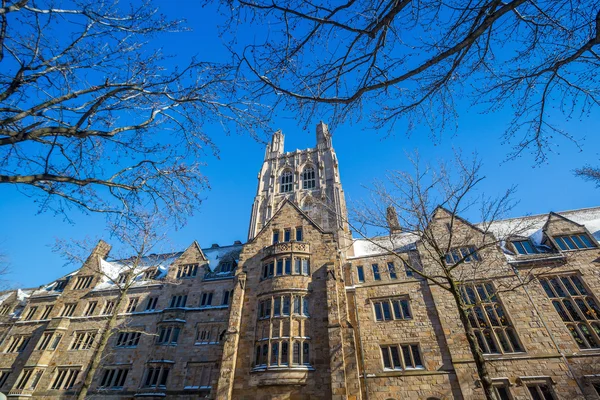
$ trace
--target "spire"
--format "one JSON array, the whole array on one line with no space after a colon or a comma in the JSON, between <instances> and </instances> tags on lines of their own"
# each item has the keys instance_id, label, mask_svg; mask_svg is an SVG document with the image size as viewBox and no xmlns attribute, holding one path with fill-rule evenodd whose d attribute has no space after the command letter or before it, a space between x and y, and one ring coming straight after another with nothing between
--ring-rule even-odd
<instances>
[{"instance_id":1,"label":"spire","mask_svg":"<svg viewBox=\"0 0 600 400\"><path fill-rule=\"evenodd\" d=\"M322 121L318 123L316 129L317 143L317 147L322 147L329 148L332 146L331 139L331 135L328 129L328 126Z\"/></svg>"},{"instance_id":2,"label":"spire","mask_svg":"<svg viewBox=\"0 0 600 400\"><path fill-rule=\"evenodd\" d=\"M278 130L273 134L271 143L267 145L267 149L265 155L265 160L283 154L284 150L284 136L281 130Z\"/></svg>"},{"instance_id":3,"label":"spire","mask_svg":"<svg viewBox=\"0 0 600 400\"><path fill-rule=\"evenodd\" d=\"M401 228L399 222L397 213L395 209L392 205L391 205L387 207L386 212L386 223L387 223L390 234L393 234L401 232Z\"/></svg>"}]
</instances>

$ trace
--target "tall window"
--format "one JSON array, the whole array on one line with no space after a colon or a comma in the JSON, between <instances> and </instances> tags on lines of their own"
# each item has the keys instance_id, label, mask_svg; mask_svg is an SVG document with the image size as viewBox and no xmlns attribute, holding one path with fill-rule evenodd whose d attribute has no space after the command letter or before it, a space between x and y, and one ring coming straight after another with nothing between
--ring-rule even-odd
<instances>
[{"instance_id":1,"label":"tall window","mask_svg":"<svg viewBox=\"0 0 600 400\"><path fill-rule=\"evenodd\" d=\"M152 311L156 310L157 305L158 297L148 297L147 305L146 306L145 311Z\"/></svg>"},{"instance_id":2,"label":"tall window","mask_svg":"<svg viewBox=\"0 0 600 400\"><path fill-rule=\"evenodd\" d=\"M113 311L115 306L115 302L111 300L107 300L102 314L104 315L108 315L112 314Z\"/></svg>"},{"instance_id":3,"label":"tall window","mask_svg":"<svg viewBox=\"0 0 600 400\"><path fill-rule=\"evenodd\" d=\"M407 278L411 278L414 277L414 272L410 267L406 261L403 261L405 272Z\"/></svg>"},{"instance_id":4,"label":"tall window","mask_svg":"<svg viewBox=\"0 0 600 400\"><path fill-rule=\"evenodd\" d=\"M402 345L391 345L381 346L382 359L384 368L384 370L395 370L418 369L424 369L418 345L416 344L404 344Z\"/></svg>"},{"instance_id":5,"label":"tall window","mask_svg":"<svg viewBox=\"0 0 600 400\"><path fill-rule=\"evenodd\" d=\"M358 280L360 283L366 282L365 281L364 269L363 266L357 266L357 270Z\"/></svg>"},{"instance_id":6,"label":"tall window","mask_svg":"<svg viewBox=\"0 0 600 400\"><path fill-rule=\"evenodd\" d=\"M126 309L126 313L134 313L137 306L139 301L139 298L137 297L132 297L134 298L130 298Z\"/></svg>"},{"instance_id":7,"label":"tall window","mask_svg":"<svg viewBox=\"0 0 600 400\"><path fill-rule=\"evenodd\" d=\"M372 264L373 278L377 281L381 280L381 278L378 264Z\"/></svg>"},{"instance_id":8,"label":"tall window","mask_svg":"<svg viewBox=\"0 0 600 400\"><path fill-rule=\"evenodd\" d=\"M6 382L9 376L11 371L9 370L0 370L0 388L2 388Z\"/></svg>"},{"instance_id":9,"label":"tall window","mask_svg":"<svg viewBox=\"0 0 600 400\"><path fill-rule=\"evenodd\" d=\"M585 287L580 277L575 274L558 276L538 278L541 284L548 297L550 298L555 309L565 324L580 348L600 348L600 309L596 300L588 291Z\"/></svg>"},{"instance_id":10,"label":"tall window","mask_svg":"<svg viewBox=\"0 0 600 400\"><path fill-rule=\"evenodd\" d=\"M213 293L211 292L204 292L201 297L201 301L200 305L201 307L210 306L212 305Z\"/></svg>"},{"instance_id":11,"label":"tall window","mask_svg":"<svg viewBox=\"0 0 600 400\"><path fill-rule=\"evenodd\" d=\"M393 280L397 279L397 275L394 263L392 262L388 262L388 270L390 279L394 279Z\"/></svg>"},{"instance_id":12,"label":"tall window","mask_svg":"<svg viewBox=\"0 0 600 400\"><path fill-rule=\"evenodd\" d=\"M148 367L146 371L145 378L143 381L143 388L166 388L167 381L170 370L170 364L157 364Z\"/></svg>"},{"instance_id":13,"label":"tall window","mask_svg":"<svg viewBox=\"0 0 600 400\"><path fill-rule=\"evenodd\" d=\"M23 352L27 346L30 340L30 336L20 335L16 336L13 336L12 340L9 345L5 352L7 353L18 352Z\"/></svg>"},{"instance_id":14,"label":"tall window","mask_svg":"<svg viewBox=\"0 0 600 400\"><path fill-rule=\"evenodd\" d=\"M25 317L25 321L26 319L28 321L33 319L33 317L37 311L37 308L39 307L33 306L32 308L31 306L28 312Z\"/></svg>"},{"instance_id":15,"label":"tall window","mask_svg":"<svg viewBox=\"0 0 600 400\"><path fill-rule=\"evenodd\" d=\"M74 385L80 370L75 368L59 368L56 376L51 386L51 389L56 390L67 390L73 388Z\"/></svg>"},{"instance_id":16,"label":"tall window","mask_svg":"<svg viewBox=\"0 0 600 400\"><path fill-rule=\"evenodd\" d=\"M316 187L315 171L313 167L308 167L304 169L303 174L303 189L312 189Z\"/></svg>"},{"instance_id":17,"label":"tall window","mask_svg":"<svg viewBox=\"0 0 600 400\"><path fill-rule=\"evenodd\" d=\"M290 171L284 171L281 176L280 181L280 192L283 193L291 192L293 189L293 173Z\"/></svg>"},{"instance_id":18,"label":"tall window","mask_svg":"<svg viewBox=\"0 0 600 400\"><path fill-rule=\"evenodd\" d=\"M54 307L53 305L47 305L45 308L43 313L40 319L43 320L48 319Z\"/></svg>"},{"instance_id":19,"label":"tall window","mask_svg":"<svg viewBox=\"0 0 600 400\"><path fill-rule=\"evenodd\" d=\"M502 306L499 301L495 290L490 282L485 283L466 284L461 287L461 293L464 301L467 306L467 312L470 325L477 339L479 346L484 353L490 354L523 352L515 331L507 317Z\"/></svg>"},{"instance_id":20,"label":"tall window","mask_svg":"<svg viewBox=\"0 0 600 400\"><path fill-rule=\"evenodd\" d=\"M38 350L48 350L52 351L57 348L63 335L60 333L51 332L47 332L43 334L41 339L38 345Z\"/></svg>"},{"instance_id":21,"label":"tall window","mask_svg":"<svg viewBox=\"0 0 600 400\"><path fill-rule=\"evenodd\" d=\"M36 370L32 368L28 368L23 370L21 376L16 385L16 388L20 390L34 390L41 378L45 370Z\"/></svg>"},{"instance_id":22,"label":"tall window","mask_svg":"<svg viewBox=\"0 0 600 400\"><path fill-rule=\"evenodd\" d=\"M597 248L596 244L591 240L587 234L577 234L573 235L569 235L553 237L560 249L564 251L582 249Z\"/></svg>"},{"instance_id":23,"label":"tall window","mask_svg":"<svg viewBox=\"0 0 600 400\"><path fill-rule=\"evenodd\" d=\"M296 230L295 240L298 241L303 241L303 228L301 227L297 227Z\"/></svg>"},{"instance_id":24,"label":"tall window","mask_svg":"<svg viewBox=\"0 0 600 400\"><path fill-rule=\"evenodd\" d=\"M88 303L87 307L84 312L84 316L92 316L94 313L97 306L97 301L92 301Z\"/></svg>"}]
</instances>

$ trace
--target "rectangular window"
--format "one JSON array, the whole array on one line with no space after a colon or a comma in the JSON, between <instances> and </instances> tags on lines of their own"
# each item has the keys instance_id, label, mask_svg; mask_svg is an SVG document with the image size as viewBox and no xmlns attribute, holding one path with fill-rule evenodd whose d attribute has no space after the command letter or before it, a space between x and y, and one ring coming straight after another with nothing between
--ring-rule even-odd
<instances>
[{"instance_id":1,"label":"rectangular window","mask_svg":"<svg viewBox=\"0 0 600 400\"><path fill-rule=\"evenodd\" d=\"M17 352L19 353L24 351L28 344L30 340L30 336L19 335L17 336L13 336L13 337L9 345L5 351L6 353L10 353Z\"/></svg>"},{"instance_id":2,"label":"rectangular window","mask_svg":"<svg viewBox=\"0 0 600 400\"><path fill-rule=\"evenodd\" d=\"M557 400L549 384L547 383L530 383L532 384L527 384L527 388L530 395L533 400Z\"/></svg>"},{"instance_id":3,"label":"rectangular window","mask_svg":"<svg viewBox=\"0 0 600 400\"><path fill-rule=\"evenodd\" d=\"M74 313L76 308L76 304L74 303L70 303L72 304L65 304L61 312L60 316L63 317L69 317L73 316Z\"/></svg>"},{"instance_id":4,"label":"rectangular window","mask_svg":"<svg viewBox=\"0 0 600 400\"><path fill-rule=\"evenodd\" d=\"M380 346L381 349L382 359L384 370L396 370L419 369L424 369L420 353L419 346L416 344L405 344L401 345L390 345Z\"/></svg>"},{"instance_id":5,"label":"rectangular window","mask_svg":"<svg viewBox=\"0 0 600 400\"><path fill-rule=\"evenodd\" d=\"M144 280L150 280L155 279L158 273L158 269L155 267L151 267L144 271L142 278Z\"/></svg>"},{"instance_id":6,"label":"rectangular window","mask_svg":"<svg viewBox=\"0 0 600 400\"><path fill-rule=\"evenodd\" d=\"M281 307L281 298L278 296L274 298L273 316L278 316L280 315Z\"/></svg>"},{"instance_id":7,"label":"rectangular window","mask_svg":"<svg viewBox=\"0 0 600 400\"><path fill-rule=\"evenodd\" d=\"M147 305L146 306L145 311L152 311L156 310L157 305L158 297L149 297L147 301Z\"/></svg>"},{"instance_id":8,"label":"rectangular window","mask_svg":"<svg viewBox=\"0 0 600 400\"><path fill-rule=\"evenodd\" d=\"M284 242L289 242L291 239L291 230L289 229L285 229L284 232Z\"/></svg>"},{"instance_id":9,"label":"rectangular window","mask_svg":"<svg viewBox=\"0 0 600 400\"><path fill-rule=\"evenodd\" d=\"M393 262L388 262L388 270L390 279L394 280L398 278L397 277L395 266Z\"/></svg>"},{"instance_id":10,"label":"rectangular window","mask_svg":"<svg viewBox=\"0 0 600 400\"><path fill-rule=\"evenodd\" d=\"M300 315L301 313L301 305L302 297L298 296L294 296L293 299L293 313L297 315Z\"/></svg>"},{"instance_id":11,"label":"rectangular window","mask_svg":"<svg viewBox=\"0 0 600 400\"><path fill-rule=\"evenodd\" d=\"M97 302L95 301L91 301L93 302L89 302L86 309L84 313L84 316L90 316L94 315L95 310L97 306Z\"/></svg>"},{"instance_id":12,"label":"rectangular window","mask_svg":"<svg viewBox=\"0 0 600 400\"><path fill-rule=\"evenodd\" d=\"M57 281L55 286L53 290L56 291L63 291L70 279L70 277L65 279Z\"/></svg>"},{"instance_id":13,"label":"rectangular window","mask_svg":"<svg viewBox=\"0 0 600 400\"><path fill-rule=\"evenodd\" d=\"M269 265L269 269L268 276L270 277L274 276L274 262L271 262Z\"/></svg>"},{"instance_id":14,"label":"rectangular window","mask_svg":"<svg viewBox=\"0 0 600 400\"><path fill-rule=\"evenodd\" d=\"M303 241L303 228L301 227L297 227L296 229L296 233L295 240L299 242Z\"/></svg>"},{"instance_id":15,"label":"rectangular window","mask_svg":"<svg viewBox=\"0 0 600 400\"><path fill-rule=\"evenodd\" d=\"M508 318L491 282L466 284L461 287L461 293L463 300L468 308L466 310L471 328L477 339L479 346L484 354L496 354L522 352L523 350L517 337L516 332Z\"/></svg>"},{"instance_id":16,"label":"rectangular window","mask_svg":"<svg viewBox=\"0 0 600 400\"><path fill-rule=\"evenodd\" d=\"M518 241L513 241L512 243L516 250L518 254L525 255L538 253L538 251L537 250L529 240L522 240Z\"/></svg>"},{"instance_id":17,"label":"rectangular window","mask_svg":"<svg viewBox=\"0 0 600 400\"><path fill-rule=\"evenodd\" d=\"M393 320L410 319L411 315L409 307L409 299L387 299L383 300L374 301L373 303L376 321L386 321Z\"/></svg>"},{"instance_id":18,"label":"rectangular window","mask_svg":"<svg viewBox=\"0 0 600 400\"><path fill-rule=\"evenodd\" d=\"M91 348L94 342L96 335L96 331L76 331L75 334L75 338L71 346L70 350L87 350Z\"/></svg>"},{"instance_id":19,"label":"rectangular window","mask_svg":"<svg viewBox=\"0 0 600 400\"><path fill-rule=\"evenodd\" d=\"M53 332L47 332L43 334L40 340L38 345L37 350L45 350L48 348L48 344L49 345L53 335Z\"/></svg>"},{"instance_id":20,"label":"rectangular window","mask_svg":"<svg viewBox=\"0 0 600 400\"><path fill-rule=\"evenodd\" d=\"M279 243L279 232L278 230L274 230L273 233L273 244L275 244Z\"/></svg>"},{"instance_id":21,"label":"rectangular window","mask_svg":"<svg viewBox=\"0 0 600 400\"><path fill-rule=\"evenodd\" d=\"M473 246L468 246L464 247L458 247L451 250L450 253L446 254L446 264L451 265L461 262L467 263L480 261L480 258L475 247Z\"/></svg>"},{"instance_id":22,"label":"rectangular window","mask_svg":"<svg viewBox=\"0 0 600 400\"><path fill-rule=\"evenodd\" d=\"M196 363L188 362L186 368L186 375L184 389L190 390L191 389L211 389L211 379L213 367L213 364L209 363Z\"/></svg>"},{"instance_id":23,"label":"rectangular window","mask_svg":"<svg viewBox=\"0 0 600 400\"><path fill-rule=\"evenodd\" d=\"M586 288L581 278L576 274L570 274L548 277L540 277L539 280L546 294L550 299L554 308L561 318L574 339L580 348L584 349L589 348L600 348L600 308L597 301Z\"/></svg>"},{"instance_id":24,"label":"rectangular window","mask_svg":"<svg viewBox=\"0 0 600 400\"><path fill-rule=\"evenodd\" d=\"M284 271L286 275L291 275L291 259L289 258L285 258L284 261L285 268Z\"/></svg>"},{"instance_id":25,"label":"rectangular window","mask_svg":"<svg viewBox=\"0 0 600 400\"><path fill-rule=\"evenodd\" d=\"M211 292L205 292L202 294L200 306L204 307L207 306L211 306L212 304L213 293Z\"/></svg>"},{"instance_id":26,"label":"rectangular window","mask_svg":"<svg viewBox=\"0 0 600 400\"><path fill-rule=\"evenodd\" d=\"M179 326L164 326L159 328L157 340L157 344L162 345L176 345L178 340L181 329Z\"/></svg>"},{"instance_id":27,"label":"rectangular window","mask_svg":"<svg viewBox=\"0 0 600 400\"><path fill-rule=\"evenodd\" d=\"M170 365L155 365L147 368L147 369L143 383L143 388L166 388L167 381L170 370Z\"/></svg>"},{"instance_id":28,"label":"rectangular window","mask_svg":"<svg viewBox=\"0 0 600 400\"><path fill-rule=\"evenodd\" d=\"M99 387L101 389L109 389L118 390L123 388L130 368L105 368L102 374L102 378Z\"/></svg>"},{"instance_id":29,"label":"rectangular window","mask_svg":"<svg viewBox=\"0 0 600 400\"><path fill-rule=\"evenodd\" d=\"M76 381L78 375L80 371L79 369L71 368L60 368L57 370L57 374L51 386L51 389L56 390L67 390L72 389Z\"/></svg>"},{"instance_id":30,"label":"rectangular window","mask_svg":"<svg viewBox=\"0 0 600 400\"><path fill-rule=\"evenodd\" d=\"M358 280L360 283L364 283L365 281L365 277L364 270L363 266L357 266L357 270Z\"/></svg>"},{"instance_id":31,"label":"rectangular window","mask_svg":"<svg viewBox=\"0 0 600 400\"><path fill-rule=\"evenodd\" d=\"M27 321L32 320L34 316L37 311L38 307L34 306L29 308L27 315L26 313L25 320Z\"/></svg>"},{"instance_id":32,"label":"rectangular window","mask_svg":"<svg viewBox=\"0 0 600 400\"><path fill-rule=\"evenodd\" d=\"M287 316L291 315L290 314L290 296L288 295L284 296L283 295L282 314L282 315Z\"/></svg>"},{"instance_id":33,"label":"rectangular window","mask_svg":"<svg viewBox=\"0 0 600 400\"><path fill-rule=\"evenodd\" d=\"M186 306L187 300L187 295L177 295L171 297L171 300L169 308L181 308Z\"/></svg>"},{"instance_id":34,"label":"rectangular window","mask_svg":"<svg viewBox=\"0 0 600 400\"><path fill-rule=\"evenodd\" d=\"M302 298L303 302L303 315L308 316L309 316L309 306L307 297L304 297Z\"/></svg>"},{"instance_id":35,"label":"rectangular window","mask_svg":"<svg viewBox=\"0 0 600 400\"><path fill-rule=\"evenodd\" d=\"M207 345L218 344L220 340L220 336L222 328L221 325L210 325L202 324L197 327L195 345Z\"/></svg>"},{"instance_id":36,"label":"rectangular window","mask_svg":"<svg viewBox=\"0 0 600 400\"><path fill-rule=\"evenodd\" d=\"M54 305L47 305L45 308L43 313L40 319L43 320L49 319L50 317L50 315L54 307L52 306Z\"/></svg>"},{"instance_id":37,"label":"rectangular window","mask_svg":"<svg viewBox=\"0 0 600 400\"><path fill-rule=\"evenodd\" d=\"M198 269L198 264L192 264L188 265L183 265L178 267L176 278L179 279L187 279L191 278L196 277Z\"/></svg>"},{"instance_id":38,"label":"rectangular window","mask_svg":"<svg viewBox=\"0 0 600 400\"><path fill-rule=\"evenodd\" d=\"M564 251L573 250L596 248L597 246L590 238L587 234L576 234L572 235L567 235L554 237L554 239L560 248L560 249Z\"/></svg>"},{"instance_id":39,"label":"rectangular window","mask_svg":"<svg viewBox=\"0 0 600 400\"><path fill-rule=\"evenodd\" d=\"M299 275L300 273L301 275L301 262L302 262L300 258L295 258L295 264L294 262L295 267L294 269L294 273Z\"/></svg>"},{"instance_id":40,"label":"rectangular window","mask_svg":"<svg viewBox=\"0 0 600 400\"><path fill-rule=\"evenodd\" d=\"M89 288L93 280L93 276L81 276L83 277L78 277L73 288L74 290L78 290L85 289Z\"/></svg>"},{"instance_id":41,"label":"rectangular window","mask_svg":"<svg viewBox=\"0 0 600 400\"><path fill-rule=\"evenodd\" d=\"M138 304L139 300L138 296L133 298L130 298L126 309L126 313L131 313L135 312L135 310Z\"/></svg>"},{"instance_id":42,"label":"rectangular window","mask_svg":"<svg viewBox=\"0 0 600 400\"><path fill-rule=\"evenodd\" d=\"M34 390L39 382L45 370L36 370L32 368L27 368L29 369L24 369L22 373L20 378L16 384L16 388L20 390Z\"/></svg>"},{"instance_id":43,"label":"rectangular window","mask_svg":"<svg viewBox=\"0 0 600 400\"><path fill-rule=\"evenodd\" d=\"M509 387L510 385L508 381L503 380L503 381L493 383L493 388L499 400L512 400L512 396L510 395L510 391Z\"/></svg>"},{"instance_id":44,"label":"rectangular window","mask_svg":"<svg viewBox=\"0 0 600 400\"><path fill-rule=\"evenodd\" d=\"M378 264L372 264L372 268L374 280L378 281L382 279L381 278L379 270Z\"/></svg>"},{"instance_id":45,"label":"rectangular window","mask_svg":"<svg viewBox=\"0 0 600 400\"><path fill-rule=\"evenodd\" d=\"M311 274L310 273L310 267L309 260L307 259L302 259L302 274L307 275Z\"/></svg>"},{"instance_id":46,"label":"rectangular window","mask_svg":"<svg viewBox=\"0 0 600 400\"><path fill-rule=\"evenodd\" d=\"M120 331L117 336L115 347L124 348L134 348L138 346L141 336L141 332L135 331Z\"/></svg>"},{"instance_id":47,"label":"rectangular window","mask_svg":"<svg viewBox=\"0 0 600 400\"><path fill-rule=\"evenodd\" d=\"M115 306L115 302L111 300L107 300L102 314L104 315L108 315L112 314Z\"/></svg>"},{"instance_id":48,"label":"rectangular window","mask_svg":"<svg viewBox=\"0 0 600 400\"><path fill-rule=\"evenodd\" d=\"M10 370L1 370L0 373L0 388L2 388L5 384L10 374Z\"/></svg>"},{"instance_id":49,"label":"rectangular window","mask_svg":"<svg viewBox=\"0 0 600 400\"><path fill-rule=\"evenodd\" d=\"M278 259L277 261L277 265L276 274L279 276L283 274L283 259Z\"/></svg>"}]
</instances>

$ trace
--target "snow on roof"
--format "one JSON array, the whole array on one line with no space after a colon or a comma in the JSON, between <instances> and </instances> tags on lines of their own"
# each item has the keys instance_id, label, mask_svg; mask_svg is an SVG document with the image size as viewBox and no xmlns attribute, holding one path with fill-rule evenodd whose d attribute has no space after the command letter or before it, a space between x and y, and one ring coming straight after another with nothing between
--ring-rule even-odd
<instances>
[{"instance_id":1,"label":"snow on roof","mask_svg":"<svg viewBox=\"0 0 600 400\"><path fill-rule=\"evenodd\" d=\"M520 236L529 237L535 245L540 245L543 238L543 234L542 229L549 217L549 213L515 218L496 221L491 224L489 229L496 237L501 238L505 237L510 234L516 233ZM353 243L354 257L349 258L357 258L380 254L384 254L388 251L392 250L397 251L405 251L413 247L418 238L416 234L406 232L390 236L376 237L370 240L366 239L355 239ZM585 226L592 235L598 240L600 240L600 207L592 207L583 209L558 212L556 213L574 222ZM378 243L376 244L371 243L372 240ZM481 227L482 224L474 224Z\"/></svg>"},{"instance_id":2,"label":"snow on roof","mask_svg":"<svg viewBox=\"0 0 600 400\"><path fill-rule=\"evenodd\" d=\"M395 251L400 252L409 250L413 248L418 238L416 234L408 232L404 232L388 236L383 236L370 239L355 239L353 243L354 256L348 258L357 258L380 254L384 254L390 251Z\"/></svg>"},{"instance_id":3,"label":"snow on roof","mask_svg":"<svg viewBox=\"0 0 600 400\"><path fill-rule=\"evenodd\" d=\"M239 259L239 255L243 247L243 244L226 246L220 247L213 247L205 249L201 249L207 259L209 268L212 272L219 265L221 261L236 261Z\"/></svg>"}]
</instances>

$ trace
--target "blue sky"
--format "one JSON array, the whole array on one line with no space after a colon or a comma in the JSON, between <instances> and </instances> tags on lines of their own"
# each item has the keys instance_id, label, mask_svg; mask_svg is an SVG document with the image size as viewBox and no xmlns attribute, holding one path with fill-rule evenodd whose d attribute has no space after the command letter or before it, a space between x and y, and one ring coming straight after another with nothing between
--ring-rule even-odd
<instances>
[{"instance_id":1,"label":"blue sky","mask_svg":"<svg viewBox=\"0 0 600 400\"><path fill-rule=\"evenodd\" d=\"M572 170L587 163L600 164L600 117L597 112L581 122L577 121L562 126L579 139L581 150L565 140L555 139L552 153L546 163L537 166L529 155L512 161L505 161L511 146L502 144L502 134L511 115L507 109L492 114L482 115L472 111L468 105L463 106L456 135L445 135L439 143L432 143L427 130L418 128L408 138L399 124L393 136L385 138L376 132L366 130L363 123L349 124L337 127L333 133L333 143L340 162L340 172L347 201L351 203L368 195L363 187L390 169L404 169L408 167L404 152L418 149L424 161L452 157L454 147L466 153L477 152L483 160L486 179L480 189L487 194L500 193L511 185L517 185L520 202L514 210L515 216L596 206L600 205L600 192L593 184L574 177ZM257 177L264 155L264 145L247 136L226 135L218 128L208 128L211 136L220 149L220 159L209 157L204 172L210 181L211 190L205 192L203 205L183 229L171 232L165 250L185 248L196 239L203 248L215 243L223 245L246 239L251 205L256 191ZM38 214L37 204L13 187L0 187L0 207L3 217L0 233L0 249L6 256L12 271L7 278L14 284L29 287L41 285L72 269L64 266L64 260L50 248L56 239L108 238L102 216L72 213L73 224L51 213ZM192 31L171 35L160 42L168 53L177 55L170 62L183 62L192 55L217 59L224 56L214 23L213 10L201 7L194 1L181 1L179 6L164 12L185 14ZM273 120L272 129L283 129L286 151L315 146L314 125L319 121L309 121L309 130L301 129L307 121L298 121L288 114L280 114Z\"/></svg>"}]
</instances>

